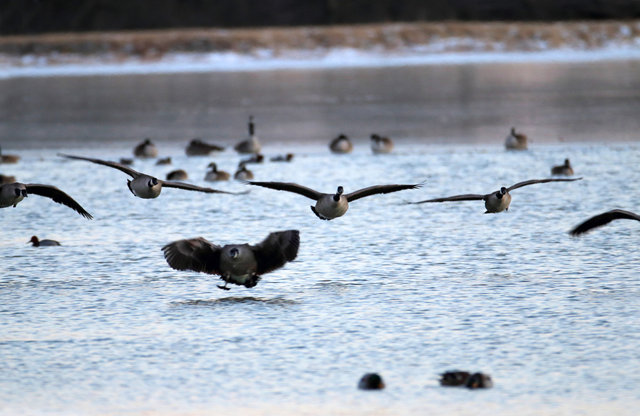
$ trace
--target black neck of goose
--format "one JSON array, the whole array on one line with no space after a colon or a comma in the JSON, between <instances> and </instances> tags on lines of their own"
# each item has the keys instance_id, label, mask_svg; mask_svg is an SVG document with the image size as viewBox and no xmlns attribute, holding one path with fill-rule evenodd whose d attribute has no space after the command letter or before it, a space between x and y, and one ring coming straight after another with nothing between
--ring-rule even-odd
<instances>
[{"instance_id":1,"label":"black neck of goose","mask_svg":"<svg viewBox=\"0 0 640 416\"><path fill-rule=\"evenodd\" d=\"M248 125L249 135L252 136L253 136L255 132L255 127L253 122L251 118Z\"/></svg>"}]
</instances>

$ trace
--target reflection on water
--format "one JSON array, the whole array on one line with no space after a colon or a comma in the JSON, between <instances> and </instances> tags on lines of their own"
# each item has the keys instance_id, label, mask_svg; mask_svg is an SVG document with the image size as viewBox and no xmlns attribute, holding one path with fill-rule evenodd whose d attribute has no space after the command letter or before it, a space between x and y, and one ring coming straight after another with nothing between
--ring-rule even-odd
<instances>
[{"instance_id":1,"label":"reflection on water","mask_svg":"<svg viewBox=\"0 0 640 416\"><path fill-rule=\"evenodd\" d=\"M497 144L433 145L399 141L393 154L375 157L361 139L350 156L330 155L325 143L296 143L264 144L265 157L291 150L296 156L291 163L265 163L252 166L258 180L294 181L329 193L341 184L347 192L374 184L427 182L421 189L355 200L344 217L320 222L309 209L311 201L300 195L258 188L245 195L201 194L166 188L157 200L136 199L126 188L126 175L117 170L56 157L56 149L23 150L21 163L1 168L26 183L51 183L66 191L96 217L92 222L45 198L31 196L14 208L2 209L0 300L0 414L194 413L299 414L514 414L632 414L638 404L640 283L637 278L640 231L636 222L617 221L577 239L567 232L586 217L615 207L639 210L640 148L637 143L596 144L610 138L600 134L606 127L622 138L634 122L620 106L634 102L632 81L627 94L605 74L600 83L614 83L611 89L582 89L574 94L612 97L584 106L625 120L619 124L606 123L593 130L593 143L532 144L527 152L506 152L501 145L507 124L495 126ZM173 240L202 236L215 244L261 241L271 230L300 229L301 242L298 259L265 276L254 289L233 286L229 293L217 289L218 276L170 269L160 248ZM527 179L548 177L550 167L569 157L582 181L533 185L515 190L508 213L485 215L482 201L415 205L402 203L460 193L486 192ZM34 97L22 116L11 110L13 127L22 122L31 133L48 126L57 134L56 116L77 117L81 132L94 123L121 131L132 108L109 110L111 121L101 120L102 95L110 95L126 82L142 96L156 94L125 77L113 80L113 90L96 92L95 119L76 114L64 103L36 117ZM174 168L183 168L201 186L208 165L213 159L221 169L232 170L240 157L230 150L208 157L185 157L182 142L159 141L160 157L172 156L173 166L156 166L154 160L136 160L133 168L162 177ZM496 387L485 392L438 388L437 374L455 368L482 371L492 375ZM71 139L56 143L64 152L114 160L130 154L132 142L84 143ZM460 112L465 100L453 105L443 89L440 105L435 97L427 98L444 113L478 115L478 126L508 117L498 112L506 93L482 95L497 104ZM326 125L321 104L316 107L303 100L288 118L276 97L256 96L255 101L270 102L275 113L266 112L289 126L305 110L327 133L338 125ZM369 107L350 104L330 113L352 118L362 133L365 119L378 124ZM356 390L356 383L364 372L380 372L388 387L378 395ZM543 82L540 89L515 92L515 109L536 119L550 109L530 114L520 104L548 96ZM32 235L59 240L63 246L37 250L25 243ZM369 99L356 81L343 86L354 100L377 102L375 90ZM158 116L161 103L151 100L148 114L141 110L141 126ZM246 185L233 181L216 184L216 189L243 191ZM578 110L571 109L556 117L573 119ZM162 98L174 110L186 103ZM242 127L247 114L233 115ZM404 113L385 101L390 113ZM107 89L108 79L96 79ZM407 128L419 131L415 120Z\"/></svg>"}]
</instances>

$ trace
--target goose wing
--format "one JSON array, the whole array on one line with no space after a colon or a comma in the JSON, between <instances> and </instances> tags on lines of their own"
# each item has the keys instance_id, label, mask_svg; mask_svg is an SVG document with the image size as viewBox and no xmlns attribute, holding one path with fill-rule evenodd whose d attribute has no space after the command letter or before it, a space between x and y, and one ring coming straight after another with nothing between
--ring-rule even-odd
<instances>
[{"instance_id":1,"label":"goose wing","mask_svg":"<svg viewBox=\"0 0 640 416\"><path fill-rule=\"evenodd\" d=\"M515 184L506 189L508 193L512 190L525 186L539 183L556 182L564 182L581 180L582 178L581 176L580 178L560 179L555 179L550 178L546 179L536 179L528 180L521 182Z\"/></svg>"},{"instance_id":2,"label":"goose wing","mask_svg":"<svg viewBox=\"0 0 640 416\"><path fill-rule=\"evenodd\" d=\"M377 194L383 194L395 192L407 189L414 189L418 188L422 186L422 184L410 184L402 185L392 184L390 185L377 185L364 188L345 195L348 202L351 202L364 197Z\"/></svg>"},{"instance_id":3,"label":"goose wing","mask_svg":"<svg viewBox=\"0 0 640 416\"><path fill-rule=\"evenodd\" d=\"M182 182L172 181L166 181L158 180L162 185L163 187L176 188L186 190L208 193L218 193L238 195L248 193L248 191L242 192L237 193L233 192L224 191L206 187L202 187Z\"/></svg>"},{"instance_id":4,"label":"goose wing","mask_svg":"<svg viewBox=\"0 0 640 416\"><path fill-rule=\"evenodd\" d=\"M482 200L488 195L474 194L464 194L458 195L448 197L438 198L426 200L415 202L409 202L409 204L435 203L436 202L460 201Z\"/></svg>"},{"instance_id":5,"label":"goose wing","mask_svg":"<svg viewBox=\"0 0 640 416\"><path fill-rule=\"evenodd\" d=\"M272 189L291 192L299 194L304 196L313 200L318 200L323 194L307 187L299 185L294 183L274 182L267 182L247 181L248 184L260 186Z\"/></svg>"},{"instance_id":6,"label":"goose wing","mask_svg":"<svg viewBox=\"0 0 640 416\"><path fill-rule=\"evenodd\" d=\"M48 185L36 184L25 184L27 194L33 194L50 198L55 202L62 204L74 210L87 219L92 219L93 217L78 203L74 199L64 192L56 187Z\"/></svg>"},{"instance_id":7,"label":"goose wing","mask_svg":"<svg viewBox=\"0 0 640 416\"><path fill-rule=\"evenodd\" d=\"M190 270L194 271L220 275L220 253L221 247L213 244L202 237L187 239L175 241L162 247L162 251L167 262L171 267L177 270Z\"/></svg>"},{"instance_id":8,"label":"goose wing","mask_svg":"<svg viewBox=\"0 0 640 416\"><path fill-rule=\"evenodd\" d=\"M261 275L273 271L283 266L286 262L294 260L297 256L299 245L299 230L288 230L286 231L276 232L269 234L265 240L255 246L251 246L257 261L257 269L256 274Z\"/></svg>"},{"instance_id":9,"label":"goose wing","mask_svg":"<svg viewBox=\"0 0 640 416\"><path fill-rule=\"evenodd\" d=\"M574 229L569 232L574 236L582 234L594 228L602 226L614 220L621 219L630 219L640 221L640 215L636 214L632 212L618 209L615 209L610 211L599 214L588 219L574 228Z\"/></svg>"},{"instance_id":10,"label":"goose wing","mask_svg":"<svg viewBox=\"0 0 640 416\"><path fill-rule=\"evenodd\" d=\"M80 160L88 161L94 163L110 167L117 169L129 175L134 178L136 178L141 175L141 173L127 166L120 163L92 158L77 156L70 155L58 153L58 155L66 158Z\"/></svg>"}]
</instances>

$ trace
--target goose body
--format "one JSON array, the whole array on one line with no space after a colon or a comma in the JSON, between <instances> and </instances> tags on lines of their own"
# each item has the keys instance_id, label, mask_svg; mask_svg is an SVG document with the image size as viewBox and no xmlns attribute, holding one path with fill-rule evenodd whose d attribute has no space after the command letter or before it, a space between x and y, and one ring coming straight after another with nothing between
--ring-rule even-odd
<instances>
[{"instance_id":1,"label":"goose body","mask_svg":"<svg viewBox=\"0 0 640 416\"><path fill-rule=\"evenodd\" d=\"M341 134L331 141L329 145L331 152L338 154L343 154L350 153L353 149L353 145L347 136L343 134Z\"/></svg>"},{"instance_id":2,"label":"goose body","mask_svg":"<svg viewBox=\"0 0 640 416\"><path fill-rule=\"evenodd\" d=\"M167 181L160 180L152 176L141 173L129 167L116 162L106 161L98 159L63 154L59 154L60 156L71 159L82 160L114 168L119 170L127 174L133 178L132 180L127 180L127 186L133 195L145 199L150 199L158 197L164 187L207 193L214 193L233 194L235 193L201 187L183 182Z\"/></svg>"},{"instance_id":3,"label":"goose body","mask_svg":"<svg viewBox=\"0 0 640 416\"><path fill-rule=\"evenodd\" d=\"M379 374L375 373L367 373L362 376L358 384L358 388L362 390L380 390L385 388L385 384L382 378Z\"/></svg>"},{"instance_id":4,"label":"goose body","mask_svg":"<svg viewBox=\"0 0 640 416\"><path fill-rule=\"evenodd\" d=\"M275 182L257 182L249 181L248 184L265 187L272 189L291 192L299 194L316 201L315 206L311 206L311 209L318 218L325 220L330 220L344 215L347 211L349 207L349 203L361 198L372 195L395 192L406 189L415 189L420 187L420 184L398 185L377 185L361 189L348 194L343 193L343 187L339 186L335 194L321 193L307 187L293 183Z\"/></svg>"},{"instance_id":5,"label":"goose body","mask_svg":"<svg viewBox=\"0 0 640 416\"><path fill-rule=\"evenodd\" d=\"M505 145L506 149L511 150L527 150L528 146L528 140L527 136L521 133L516 132L515 128L512 127L509 134L505 140Z\"/></svg>"},{"instance_id":6,"label":"goose body","mask_svg":"<svg viewBox=\"0 0 640 416\"><path fill-rule=\"evenodd\" d=\"M162 248L167 263L176 270L189 270L217 275L226 283L218 288L228 290L227 284L230 283L251 288L257 284L262 275L282 267L288 262L296 258L299 246L299 230L288 230L269 234L266 239L257 245L241 244L230 244L221 247L212 243L201 237L176 241L166 245Z\"/></svg>"},{"instance_id":7,"label":"goose body","mask_svg":"<svg viewBox=\"0 0 640 416\"><path fill-rule=\"evenodd\" d=\"M165 157L167 158L162 158L157 160L156 163L156 165L168 165L172 164L172 160L171 157Z\"/></svg>"},{"instance_id":8,"label":"goose body","mask_svg":"<svg viewBox=\"0 0 640 416\"><path fill-rule=\"evenodd\" d=\"M153 158L157 157L158 153L157 147L152 143L150 139L147 138L142 142L135 147L133 152L135 157L146 158Z\"/></svg>"},{"instance_id":9,"label":"goose body","mask_svg":"<svg viewBox=\"0 0 640 416\"><path fill-rule=\"evenodd\" d=\"M442 386L461 386L465 385L471 374L466 371L462 371L454 370L452 371L448 371L440 375L441 377L439 381Z\"/></svg>"},{"instance_id":10,"label":"goose body","mask_svg":"<svg viewBox=\"0 0 640 416\"><path fill-rule=\"evenodd\" d=\"M213 162L208 165L210 169L206 174L204 179L207 181L226 181L230 179L230 174L225 171L221 171L217 169L217 164Z\"/></svg>"},{"instance_id":11,"label":"goose body","mask_svg":"<svg viewBox=\"0 0 640 416\"><path fill-rule=\"evenodd\" d=\"M208 155L213 151L223 151L224 147L213 144L209 144L204 142L200 139L193 139L186 148L185 153L189 156L204 156Z\"/></svg>"},{"instance_id":12,"label":"goose body","mask_svg":"<svg viewBox=\"0 0 640 416\"><path fill-rule=\"evenodd\" d=\"M235 145L234 148L238 153L245 154L255 154L260 153L261 147L259 140L255 133L255 125L253 121L253 116L250 116L248 125L248 129L249 135L248 139L241 142Z\"/></svg>"},{"instance_id":13,"label":"goose body","mask_svg":"<svg viewBox=\"0 0 640 416\"><path fill-rule=\"evenodd\" d=\"M580 235L589 231L594 228L606 225L612 221L620 219L627 219L640 221L640 215L632 212L619 209L616 209L599 214L588 219L574 228L570 233L575 236Z\"/></svg>"},{"instance_id":14,"label":"goose body","mask_svg":"<svg viewBox=\"0 0 640 416\"><path fill-rule=\"evenodd\" d=\"M234 179L239 180L250 180L254 178L254 176L253 172L247 169L245 165L242 162L239 166L238 170L236 171L234 175Z\"/></svg>"},{"instance_id":15,"label":"goose body","mask_svg":"<svg viewBox=\"0 0 640 416\"><path fill-rule=\"evenodd\" d=\"M552 167L551 172L552 175L559 175L570 176L574 174L574 170L573 170L569 159L567 158L562 165L554 166Z\"/></svg>"},{"instance_id":16,"label":"goose body","mask_svg":"<svg viewBox=\"0 0 640 416\"><path fill-rule=\"evenodd\" d=\"M74 210L87 219L93 218L85 209L66 193L59 189L51 185L33 184L25 184L16 182L14 183L0 185L0 208L5 208L11 206L16 207L16 205L29 195L37 195L46 197L51 199L55 202L62 204Z\"/></svg>"},{"instance_id":17,"label":"goose body","mask_svg":"<svg viewBox=\"0 0 640 416\"><path fill-rule=\"evenodd\" d=\"M61 244L57 241L48 239L40 240L39 240L37 236L32 236L30 240L26 244L31 243L33 247L50 246L60 246Z\"/></svg>"},{"instance_id":18,"label":"goose body","mask_svg":"<svg viewBox=\"0 0 640 416\"><path fill-rule=\"evenodd\" d=\"M271 157L270 161L273 162L289 162L293 159L294 155L295 154L289 153L285 154L287 155L280 155L272 157Z\"/></svg>"},{"instance_id":19,"label":"goose body","mask_svg":"<svg viewBox=\"0 0 640 416\"><path fill-rule=\"evenodd\" d=\"M188 175L186 171L182 169L177 169L167 173L166 178L167 180L176 181L188 180Z\"/></svg>"},{"instance_id":20,"label":"goose body","mask_svg":"<svg viewBox=\"0 0 640 416\"><path fill-rule=\"evenodd\" d=\"M387 137L382 137L377 134L373 134L370 136L371 140L371 148L374 154L384 154L391 153L393 149L394 145L393 141Z\"/></svg>"},{"instance_id":21,"label":"goose body","mask_svg":"<svg viewBox=\"0 0 640 416\"><path fill-rule=\"evenodd\" d=\"M500 190L487 194L465 194L448 197L425 200L411 203L412 204L416 204L442 202L459 201L482 200L485 202L486 213L496 213L508 210L511 200L511 196L509 192L515 189L525 186L539 183L577 181L583 178L575 178L573 179L533 179L517 183L509 187L501 187Z\"/></svg>"},{"instance_id":22,"label":"goose body","mask_svg":"<svg viewBox=\"0 0 640 416\"><path fill-rule=\"evenodd\" d=\"M20 156L16 155L8 154L4 154L2 153L2 149L0 147L0 163L9 164L13 164L17 163L20 159Z\"/></svg>"}]
</instances>

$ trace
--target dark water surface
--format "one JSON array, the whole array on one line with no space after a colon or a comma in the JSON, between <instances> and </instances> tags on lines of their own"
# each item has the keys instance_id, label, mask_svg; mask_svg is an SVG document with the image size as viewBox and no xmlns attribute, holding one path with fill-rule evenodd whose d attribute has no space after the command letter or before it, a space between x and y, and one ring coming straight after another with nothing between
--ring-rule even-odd
<instances>
[{"instance_id":1,"label":"dark water surface","mask_svg":"<svg viewBox=\"0 0 640 416\"><path fill-rule=\"evenodd\" d=\"M4 104L1 144L23 156L18 165L0 165L1 173L16 175L23 183L53 183L73 196L96 218L92 222L42 197L31 196L14 208L1 209L0 259L0 414L189 414L327 414L634 415L640 403L640 254L640 223L620 220L578 239L566 232L590 215L614 208L640 210L640 145L634 141L639 128L637 62L592 65L504 65L234 74L1 80ZM160 156L173 156L173 166L156 166L154 160L136 161L133 168L162 177L171 169L182 168L201 186L208 162L216 161L221 169L234 171L240 157L230 150L208 157L187 158L182 147L194 135L230 142L243 135L247 114L256 114L266 156L294 151L293 163L252 165L257 180L295 181L329 193L342 184L347 192L377 183L425 183L422 189L355 200L345 216L328 222L315 218L303 196L257 188L246 196L210 195L167 189L156 200L135 199L126 188L126 174L110 168L56 157L56 151L112 159L130 155L132 146L141 136L159 137ZM260 242L271 230L300 229L301 245L297 260L266 276L255 288L220 291L215 276L169 269L159 248L175 239L202 236L215 243ZM485 216L482 201L406 206L402 202L463 193L486 193L525 179L548 177L550 167L570 156L581 182L534 185L514 190L510 212ZM438 387L438 373L455 368L489 372L496 386L489 391ZM510 124L522 126L534 139L528 152L505 152L501 143ZM364 139L374 130L401 137L393 155L373 156ZM330 155L325 141L340 130L358 137L353 155ZM388 389L375 393L356 390L358 377L371 370L382 373ZM33 234L62 241L62 246L37 249L25 244ZM213 186L236 191L248 188L234 181ZM554 143L561 136L572 142Z\"/></svg>"}]
</instances>

